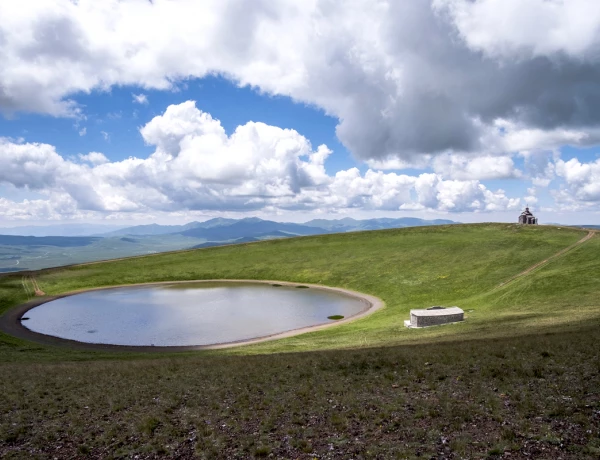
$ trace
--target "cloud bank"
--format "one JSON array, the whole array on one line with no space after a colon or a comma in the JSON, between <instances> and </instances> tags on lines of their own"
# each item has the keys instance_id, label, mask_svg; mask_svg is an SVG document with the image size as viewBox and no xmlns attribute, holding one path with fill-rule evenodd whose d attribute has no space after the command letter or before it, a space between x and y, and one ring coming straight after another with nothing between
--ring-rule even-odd
<instances>
[{"instance_id":1,"label":"cloud bank","mask_svg":"<svg viewBox=\"0 0 600 460\"><path fill-rule=\"evenodd\" d=\"M296 131L253 122L238 126L231 135L227 135L220 122L198 109L193 101L169 106L162 115L157 116L139 129L146 143L155 147L155 151L146 159L131 157L121 161L110 161L100 151L78 156L79 161L63 158L52 145L20 142L0 138L0 182L46 195L47 199L19 202L1 201L0 213L15 218L51 218L57 215L77 217L90 213L141 213L204 210L236 211L281 209L329 212L351 209L392 210L432 210L452 212L472 211L477 212L504 210L517 208L520 200L508 198L503 190L490 191L477 180L445 179L442 174L429 173L413 176L370 170L363 174L356 168L340 171L332 176L327 174L324 164L331 151L324 145L313 148L308 140Z\"/></svg>"},{"instance_id":2,"label":"cloud bank","mask_svg":"<svg viewBox=\"0 0 600 460\"><path fill-rule=\"evenodd\" d=\"M81 110L68 96L116 85L135 85L144 88L169 89L190 78L217 73L241 84L315 105L341 120L336 130L340 139L359 160L399 159L416 162L419 156L448 152L478 153L487 150L490 142L503 143L496 124L501 119L516 126L521 137L537 135L542 147L555 132L588 132L581 136L563 136L576 146L598 143L597 128L591 136L587 130L600 124L600 6L586 0L555 1L537 0L446 0L394 2L381 0L245 2L237 0L178 1L158 0L55 1L33 0L24 3L4 2L0 5L0 111L28 111L61 115L75 115ZM142 104L145 98L133 95ZM508 143L506 149L519 147Z\"/></svg>"},{"instance_id":3,"label":"cloud bank","mask_svg":"<svg viewBox=\"0 0 600 460\"><path fill-rule=\"evenodd\" d=\"M556 151L564 145L591 146L600 143L600 4L586 0L433 0L429 1L353 0L258 1L224 0L104 0L0 2L0 112L7 116L23 111L82 119L86 110L75 102L76 94L107 90L119 84L137 87L131 101L148 105L147 89L172 90L192 79L218 74L241 86L250 86L265 94L282 95L317 107L339 120L336 135L356 159L372 167L364 175L354 168L327 176L323 163L331 153L325 145L314 149L300 133L260 123L246 123L228 137L219 122L190 102L169 108L140 129L145 142L156 149L150 157L111 162L102 153L92 152L73 160L61 156L52 145L1 140L2 182L48 195L48 200L30 200L25 204L2 200L3 213L34 213L131 212L155 209L173 212L183 209L430 209L444 211L484 211L514 208L519 203L501 190L491 191L479 181L502 179L529 179L538 190L557 178L563 182L553 196L562 209L598 209L597 162L561 161ZM413 176L384 171L408 168L428 170ZM101 132L109 143L110 133Z\"/></svg>"}]
</instances>

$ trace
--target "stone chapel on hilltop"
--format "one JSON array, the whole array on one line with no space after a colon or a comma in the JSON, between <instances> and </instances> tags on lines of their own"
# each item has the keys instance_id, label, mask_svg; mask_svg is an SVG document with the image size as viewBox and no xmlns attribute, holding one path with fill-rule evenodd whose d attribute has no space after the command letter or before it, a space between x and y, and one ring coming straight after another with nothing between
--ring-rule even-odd
<instances>
[{"instance_id":1,"label":"stone chapel on hilltop","mask_svg":"<svg viewBox=\"0 0 600 460\"><path fill-rule=\"evenodd\" d=\"M526 207L519 217L518 222L520 224L538 225L538 219L530 212L529 207Z\"/></svg>"}]
</instances>

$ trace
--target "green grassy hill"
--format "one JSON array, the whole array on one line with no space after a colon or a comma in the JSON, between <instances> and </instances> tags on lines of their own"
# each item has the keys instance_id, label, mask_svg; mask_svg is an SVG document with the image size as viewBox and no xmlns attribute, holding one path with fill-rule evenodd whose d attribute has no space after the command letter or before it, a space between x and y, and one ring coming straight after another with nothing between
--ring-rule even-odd
<instances>
[{"instance_id":1,"label":"green grassy hill","mask_svg":"<svg viewBox=\"0 0 600 460\"><path fill-rule=\"evenodd\" d=\"M48 347L0 335L0 386L0 453L17 458L29 449L56 457L58 442L70 456L140 455L141 459L158 455L216 458L272 455L276 457L379 458L441 455L463 457L501 456L507 450L517 459L526 454L538 458L596 458L600 450L600 345L600 236L592 238L525 275L502 285L516 275L581 240L588 232L572 228L480 224L413 228L297 238L165 254L37 272L33 274L42 290L51 294L101 286L158 281L205 279L268 279L344 287L381 297L387 306L366 319L295 337L225 350L165 355L110 354ZM465 323L417 330L402 327L410 309L433 305L458 305L468 313ZM0 277L0 313L27 300L21 274Z\"/></svg>"},{"instance_id":2,"label":"green grassy hill","mask_svg":"<svg viewBox=\"0 0 600 460\"><path fill-rule=\"evenodd\" d=\"M227 351L231 353L275 352L390 345L444 340L473 339L532 333L567 327L576 327L600 314L596 295L600 290L598 276L599 239L593 239L538 271L499 289L495 289L499 284L581 239L588 232L576 229L549 227L521 227L505 223L415 228L318 236L158 255L44 271L35 275L39 285L48 295L93 287L156 281L205 279L260 279L313 283L347 288L378 296L385 302L386 308L367 319L327 330ZM468 313L466 323L441 328L410 330L402 326L411 308L424 308L433 305L458 305ZM0 279L3 301L1 310L25 299L20 275Z\"/></svg>"}]
</instances>

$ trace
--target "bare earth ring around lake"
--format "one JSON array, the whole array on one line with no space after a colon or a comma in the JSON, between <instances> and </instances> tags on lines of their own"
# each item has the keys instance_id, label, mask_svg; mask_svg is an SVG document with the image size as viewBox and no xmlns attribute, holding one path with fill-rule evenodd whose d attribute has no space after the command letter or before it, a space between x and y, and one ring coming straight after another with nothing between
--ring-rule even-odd
<instances>
[{"instance_id":1,"label":"bare earth ring around lake","mask_svg":"<svg viewBox=\"0 0 600 460\"><path fill-rule=\"evenodd\" d=\"M354 291L326 286L275 281L225 280L203 280L153 283L105 287L37 298L7 311L0 319L0 330L16 337L48 345L56 345L88 350L161 351L179 351L223 348L282 338L330 327L359 319L383 307L383 303L379 298Z\"/></svg>"}]
</instances>

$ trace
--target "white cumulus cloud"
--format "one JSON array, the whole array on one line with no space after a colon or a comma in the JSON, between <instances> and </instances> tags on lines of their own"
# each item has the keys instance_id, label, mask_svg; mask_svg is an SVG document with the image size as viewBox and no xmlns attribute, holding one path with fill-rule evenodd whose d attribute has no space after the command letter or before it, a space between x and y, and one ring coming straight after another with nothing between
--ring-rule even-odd
<instances>
[{"instance_id":1,"label":"white cumulus cloud","mask_svg":"<svg viewBox=\"0 0 600 460\"><path fill-rule=\"evenodd\" d=\"M95 165L104 164L109 162L108 158L103 154L99 152L90 152L90 153L83 155L85 154L79 154L78 156L82 161L91 163L91 164Z\"/></svg>"},{"instance_id":2,"label":"white cumulus cloud","mask_svg":"<svg viewBox=\"0 0 600 460\"><path fill-rule=\"evenodd\" d=\"M318 107L338 119L337 136L356 157L375 166L423 164L432 155L450 152L487 156L492 153L487 142L499 119L519 127L511 136L496 136L493 147L503 156L519 150L543 150L553 143L564 141L586 146L599 142L600 94L596 89L600 71L599 37L600 5L590 0L433 0L351 0L347 2L302 1L170 0L78 0L29 0L25 2L0 2L0 111L7 113L26 111L65 116L80 115L85 109L72 101L73 94L127 85L148 89L170 90L191 79L217 74L269 94L283 95ZM134 93L134 101L144 103L144 93Z\"/></svg>"},{"instance_id":3,"label":"white cumulus cloud","mask_svg":"<svg viewBox=\"0 0 600 460\"><path fill-rule=\"evenodd\" d=\"M600 3L593 1L583 0L434 0L435 7L450 14L458 30L469 46L495 56L512 56L516 54L524 58L532 55L543 56L561 52L579 57L588 55L592 58L597 58L595 50L600 43Z\"/></svg>"},{"instance_id":4,"label":"white cumulus cloud","mask_svg":"<svg viewBox=\"0 0 600 460\"><path fill-rule=\"evenodd\" d=\"M444 177L453 179L466 180L471 180L475 179L479 180L498 179L517 178L521 177L521 172L516 167L512 159L507 156L490 156L470 157L454 154L446 154L436 157L433 163L433 170Z\"/></svg>"},{"instance_id":5,"label":"white cumulus cloud","mask_svg":"<svg viewBox=\"0 0 600 460\"><path fill-rule=\"evenodd\" d=\"M144 105L148 105L149 103L149 101L146 95L142 93L138 94L132 94L133 100L133 102L139 104Z\"/></svg>"},{"instance_id":6,"label":"white cumulus cloud","mask_svg":"<svg viewBox=\"0 0 600 460\"><path fill-rule=\"evenodd\" d=\"M578 159L574 158L567 161L558 160L556 164L556 174L564 179L565 183L562 197L572 202L600 205L600 160L587 163L581 163Z\"/></svg>"},{"instance_id":7,"label":"white cumulus cloud","mask_svg":"<svg viewBox=\"0 0 600 460\"><path fill-rule=\"evenodd\" d=\"M228 136L218 120L197 108L193 100L170 106L161 114L139 129L145 141L156 148L148 158L131 157L120 161L110 161L104 154L97 152L79 155L79 163L63 158L52 145L0 140L0 182L40 192L48 196L48 200L32 200L20 203L4 201L0 214L13 217L25 213L42 218L58 215L69 216L96 213L105 216L159 212L203 211L304 210L319 212L334 212L349 209L391 210L412 209L428 209L446 212L476 211L481 212L513 209L519 201L507 197L503 190L491 191L476 180L447 180L440 174L423 174L414 176L370 170L363 174L356 168L339 171L333 176L326 174L325 163L331 152L324 144L314 149L308 140L296 131L254 122L240 125Z\"/></svg>"}]
</instances>

